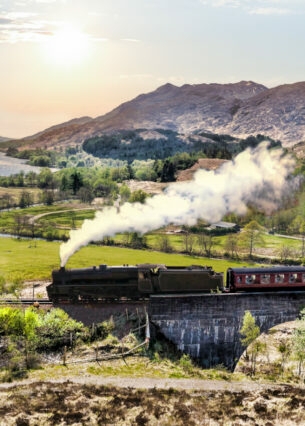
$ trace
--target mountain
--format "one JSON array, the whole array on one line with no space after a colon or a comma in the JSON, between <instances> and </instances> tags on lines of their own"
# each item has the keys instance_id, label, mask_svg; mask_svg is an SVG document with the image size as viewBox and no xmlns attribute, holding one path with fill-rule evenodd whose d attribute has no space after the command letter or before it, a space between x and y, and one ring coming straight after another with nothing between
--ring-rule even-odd
<instances>
[{"instance_id":1,"label":"mountain","mask_svg":"<svg viewBox=\"0 0 305 426\"><path fill-rule=\"evenodd\" d=\"M262 92L244 101L241 106L236 112L231 123L226 127L226 131L231 134L238 136L244 136L255 132L267 135L275 139L280 139L284 145L294 145L301 141L305 141L305 82L298 82L300 83L282 85Z\"/></svg>"},{"instance_id":2,"label":"mountain","mask_svg":"<svg viewBox=\"0 0 305 426\"><path fill-rule=\"evenodd\" d=\"M0 136L0 143L9 141L10 139L11 138L3 137Z\"/></svg>"},{"instance_id":3,"label":"mountain","mask_svg":"<svg viewBox=\"0 0 305 426\"><path fill-rule=\"evenodd\" d=\"M110 112L97 118L83 117L58 125L32 136L22 140L22 144L30 147L37 146L51 148L61 147L78 144L92 137L121 130L144 129L150 130L159 129L168 129L187 135L200 131L231 135L237 137L245 137L249 135L263 134L272 138L281 140L284 146L291 146L305 140L305 82L283 85L270 89L260 84L250 81L242 81L238 83L226 84L202 84L192 85L188 84L178 87L168 83L149 93L140 95L133 99L120 105Z\"/></svg>"}]
</instances>

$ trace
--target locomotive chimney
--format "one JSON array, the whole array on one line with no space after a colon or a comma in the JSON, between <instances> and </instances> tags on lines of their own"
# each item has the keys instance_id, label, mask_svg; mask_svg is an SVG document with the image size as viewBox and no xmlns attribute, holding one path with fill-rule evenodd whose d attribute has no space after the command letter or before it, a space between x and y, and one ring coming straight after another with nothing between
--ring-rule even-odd
<instances>
[{"instance_id":1,"label":"locomotive chimney","mask_svg":"<svg viewBox=\"0 0 305 426\"><path fill-rule=\"evenodd\" d=\"M59 270L61 272L65 272L65 267L63 266L61 266Z\"/></svg>"}]
</instances>

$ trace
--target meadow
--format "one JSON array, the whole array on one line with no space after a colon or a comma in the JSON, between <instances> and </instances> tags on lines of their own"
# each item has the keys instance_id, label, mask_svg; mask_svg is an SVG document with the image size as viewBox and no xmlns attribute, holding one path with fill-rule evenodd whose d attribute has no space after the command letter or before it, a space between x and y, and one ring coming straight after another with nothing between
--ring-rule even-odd
<instances>
[{"instance_id":1,"label":"meadow","mask_svg":"<svg viewBox=\"0 0 305 426\"><path fill-rule=\"evenodd\" d=\"M163 234L161 230L145 235L147 249L136 249L119 247L120 244L126 245L126 235L118 235L112 238L116 245L107 245L91 244L82 248L70 258L67 264L67 268L74 268L89 267L102 264L114 265L148 263L158 263L170 265L182 265L186 266L191 264L210 265L218 272L223 272L230 266L247 266L252 263L242 258L233 260L222 258L225 248L226 236L220 236L214 237L212 250L213 258L209 258L199 255L200 251L195 234L194 239L193 254L185 254L185 243L183 234L172 234L166 235L173 253L167 253L160 251L160 240ZM0 237L0 275L8 282L18 281L51 280L51 271L60 267L59 250L61 241L48 241L41 239L27 239L20 237ZM71 227L79 228L84 220L93 218L94 211L89 209L71 211L67 209L64 213L64 207L52 206L50 207L35 207L26 209L26 213L37 217L37 222L43 221L40 226L49 226L60 229L67 236ZM264 243L260 243L255 249L255 253L264 256L267 252L268 256L278 257L283 247L287 247L292 252L300 252L302 244L301 240L274 235L264 234ZM0 228L4 233L9 225L13 226L13 212L2 212L0 216Z\"/></svg>"},{"instance_id":2,"label":"meadow","mask_svg":"<svg viewBox=\"0 0 305 426\"><path fill-rule=\"evenodd\" d=\"M42 240L21 239L4 237L0 239L0 276L4 277L6 281L11 281L17 278L23 281L42 280L51 280L51 271L60 267L59 249L61 243L57 241L50 242ZM211 259L199 256L189 255L174 253L164 253L152 250L138 250L113 246L91 245L82 248L72 256L65 267L74 268L89 267L102 264L115 265L145 263L158 263L170 265L186 265L196 264L212 266L217 272L221 272L225 270L230 266L242 266L248 264L243 261L232 261L221 259Z\"/></svg>"},{"instance_id":3,"label":"meadow","mask_svg":"<svg viewBox=\"0 0 305 426\"><path fill-rule=\"evenodd\" d=\"M185 239L185 234L181 233L166 234L164 229L145 234L146 249L120 248L128 243L127 235L119 234L111 238L113 245L106 245L90 244L73 255L69 260L67 266L68 268L89 267L102 264L114 265L148 263L157 263L171 265L189 265L193 264L210 265L218 272L223 272L230 266L246 266L251 264L245 258L246 251L240 250L241 259L230 260L223 258L227 236L213 236L212 258L203 257L197 241L197 235L193 234L193 249L191 254L186 254ZM59 253L60 241L48 241L44 239L26 239L19 236L10 238L6 237L0 237L0 277L4 278L6 282L20 281L51 280L51 271L60 267ZM59 237L63 236L68 237L70 228L80 228L85 219L93 219L95 212L94 208L74 202L47 206L42 205L21 209L13 209L9 211L1 211L0 218L0 233L15 232L16 226L16 214L34 219L36 229L51 230L51 236ZM284 246L296 257L302 247L302 241L299 239L264 233L263 241L256 245L254 254L279 258ZM162 239L166 236L172 253L165 253L160 250Z\"/></svg>"}]
</instances>

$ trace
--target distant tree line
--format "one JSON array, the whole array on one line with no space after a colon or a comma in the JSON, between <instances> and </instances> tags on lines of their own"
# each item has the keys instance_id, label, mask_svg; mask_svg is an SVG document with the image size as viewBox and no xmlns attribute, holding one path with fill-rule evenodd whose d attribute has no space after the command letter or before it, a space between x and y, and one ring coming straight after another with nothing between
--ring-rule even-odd
<instances>
[{"instance_id":1,"label":"distant tree line","mask_svg":"<svg viewBox=\"0 0 305 426\"><path fill-rule=\"evenodd\" d=\"M259 134L255 136L250 136L245 139L236 138L229 135L222 135L205 132L199 132L186 138L177 132L170 130L156 129L156 131L164 137L157 138L145 139L141 136L142 129L130 131L124 131L98 136L85 140L82 146L84 151L100 158L118 158L125 160L129 163L136 159L165 159L178 153L187 152L202 152L206 157L213 158L232 159L232 157L248 147L255 147L265 139L269 142L271 148L281 146L281 142Z\"/></svg>"},{"instance_id":2,"label":"distant tree line","mask_svg":"<svg viewBox=\"0 0 305 426\"><path fill-rule=\"evenodd\" d=\"M88 139L83 143L82 147L84 151L98 157L105 158L111 158L125 160L129 163L136 159L142 160L151 159L164 159L178 152L184 152L187 148L186 143L178 133L170 130L156 129L160 136L159 138L143 138L141 135L142 129L131 131L122 131L110 134L106 134Z\"/></svg>"}]
</instances>

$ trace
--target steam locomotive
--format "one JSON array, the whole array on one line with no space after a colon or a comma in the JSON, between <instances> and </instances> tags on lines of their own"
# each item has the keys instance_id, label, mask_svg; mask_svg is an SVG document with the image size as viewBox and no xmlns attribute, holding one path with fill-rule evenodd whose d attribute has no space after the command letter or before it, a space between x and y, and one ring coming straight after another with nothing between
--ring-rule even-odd
<instances>
[{"instance_id":1,"label":"steam locomotive","mask_svg":"<svg viewBox=\"0 0 305 426\"><path fill-rule=\"evenodd\" d=\"M78 269L67 269L63 267L52 272L52 282L47 288L48 297L55 303L65 301L75 303L89 301L95 302L99 301L127 299L135 300L148 298L153 294L170 294L251 291L272 291L305 290L305 267L299 266L282 266L266 268L229 268L226 272L226 285L224 281L224 274L215 272L210 266L193 265L186 267L161 265L157 264L140 264L133 266L112 266L102 265L98 267Z\"/></svg>"}]
</instances>

